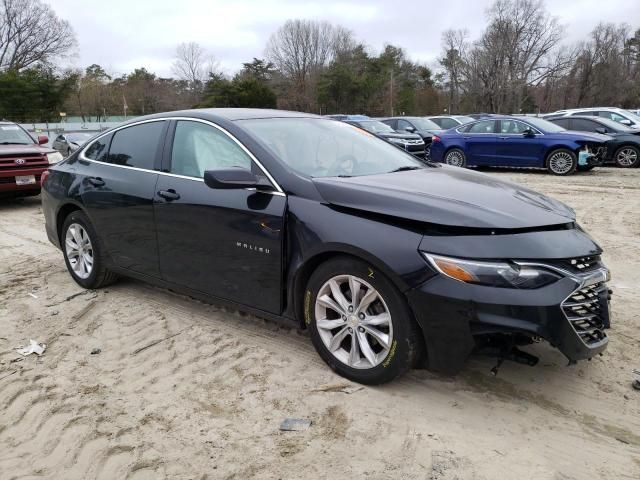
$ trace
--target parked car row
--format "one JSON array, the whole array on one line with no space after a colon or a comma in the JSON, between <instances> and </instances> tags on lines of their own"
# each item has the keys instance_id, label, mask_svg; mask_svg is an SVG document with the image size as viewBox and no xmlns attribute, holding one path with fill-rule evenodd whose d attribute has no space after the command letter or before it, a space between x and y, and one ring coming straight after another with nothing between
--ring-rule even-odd
<instances>
[{"instance_id":1,"label":"parked car row","mask_svg":"<svg viewBox=\"0 0 640 480\"><path fill-rule=\"evenodd\" d=\"M472 166L481 166L543 168L556 175L567 175L579 170L588 170L600 164L606 156L606 145L610 137L597 133L569 131L551 122L539 118L531 117L492 116L466 124L456 129L451 129L434 138L431 151L431 160L461 167Z\"/></svg>"},{"instance_id":2,"label":"parked car row","mask_svg":"<svg viewBox=\"0 0 640 480\"><path fill-rule=\"evenodd\" d=\"M406 116L372 119L363 115L334 115L330 117L362 128L420 157L456 166L467 167L489 166L502 167L543 168L556 175L567 175L577 171L585 171L606 163L612 163L621 168L639 167L640 163L640 118L631 111L617 108L602 107L564 110L538 117L518 115L512 116L484 113L468 115L443 115L427 117ZM417 137L408 137L416 133L423 141L424 147L415 141ZM384 129L380 123L388 125L389 129Z\"/></svg>"}]
</instances>

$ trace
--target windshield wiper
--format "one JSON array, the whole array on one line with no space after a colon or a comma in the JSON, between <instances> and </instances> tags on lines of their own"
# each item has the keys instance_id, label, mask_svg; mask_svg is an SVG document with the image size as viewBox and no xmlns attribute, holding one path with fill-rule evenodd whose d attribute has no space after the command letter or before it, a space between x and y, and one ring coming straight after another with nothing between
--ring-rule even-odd
<instances>
[{"instance_id":1,"label":"windshield wiper","mask_svg":"<svg viewBox=\"0 0 640 480\"><path fill-rule=\"evenodd\" d=\"M423 169L423 167L415 166L402 166L387 173L393 173L405 171L415 170L419 169Z\"/></svg>"}]
</instances>

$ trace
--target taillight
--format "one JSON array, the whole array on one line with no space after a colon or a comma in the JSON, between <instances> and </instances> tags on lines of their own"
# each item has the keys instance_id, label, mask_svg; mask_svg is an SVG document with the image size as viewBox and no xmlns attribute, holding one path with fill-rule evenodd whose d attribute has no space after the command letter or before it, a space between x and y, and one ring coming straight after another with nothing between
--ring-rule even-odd
<instances>
[{"instance_id":1,"label":"taillight","mask_svg":"<svg viewBox=\"0 0 640 480\"><path fill-rule=\"evenodd\" d=\"M50 170L46 170L42 172L41 177L41 186L45 186L44 185L50 174Z\"/></svg>"},{"instance_id":2,"label":"taillight","mask_svg":"<svg viewBox=\"0 0 640 480\"><path fill-rule=\"evenodd\" d=\"M433 135L432 138L432 143L438 142L442 139L439 136L435 135Z\"/></svg>"}]
</instances>

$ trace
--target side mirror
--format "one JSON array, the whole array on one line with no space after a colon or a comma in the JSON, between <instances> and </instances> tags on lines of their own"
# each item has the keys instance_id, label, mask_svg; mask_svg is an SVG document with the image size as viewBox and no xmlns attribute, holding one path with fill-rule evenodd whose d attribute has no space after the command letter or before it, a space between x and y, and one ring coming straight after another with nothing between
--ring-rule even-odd
<instances>
[{"instance_id":1,"label":"side mirror","mask_svg":"<svg viewBox=\"0 0 640 480\"><path fill-rule=\"evenodd\" d=\"M620 123L627 126L631 126L633 124L631 120L625 119L621 120L618 122Z\"/></svg>"},{"instance_id":2,"label":"side mirror","mask_svg":"<svg viewBox=\"0 0 640 480\"><path fill-rule=\"evenodd\" d=\"M533 137L535 136L535 132L531 129L529 128L523 131L523 136L526 137Z\"/></svg>"},{"instance_id":3,"label":"side mirror","mask_svg":"<svg viewBox=\"0 0 640 480\"><path fill-rule=\"evenodd\" d=\"M41 145L47 144L49 140L47 136L45 135L39 135L37 138L38 144Z\"/></svg>"},{"instance_id":4,"label":"side mirror","mask_svg":"<svg viewBox=\"0 0 640 480\"><path fill-rule=\"evenodd\" d=\"M416 130L417 129L411 126L407 126L409 127L405 127L405 131L406 131L410 133L414 133Z\"/></svg>"},{"instance_id":5,"label":"side mirror","mask_svg":"<svg viewBox=\"0 0 640 480\"><path fill-rule=\"evenodd\" d=\"M212 170L205 171L204 176L204 181L207 186L214 189L234 189L255 188L259 186L260 182L259 178L249 170L235 167L237 168L232 168Z\"/></svg>"},{"instance_id":6,"label":"side mirror","mask_svg":"<svg viewBox=\"0 0 640 480\"><path fill-rule=\"evenodd\" d=\"M597 127L595 130L596 133L605 134L607 133L607 129L604 127Z\"/></svg>"}]
</instances>

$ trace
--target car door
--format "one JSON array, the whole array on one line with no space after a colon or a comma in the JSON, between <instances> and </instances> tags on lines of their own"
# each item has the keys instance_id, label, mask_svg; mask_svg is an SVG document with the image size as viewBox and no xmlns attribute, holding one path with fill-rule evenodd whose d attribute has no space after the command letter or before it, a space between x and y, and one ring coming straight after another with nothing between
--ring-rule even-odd
<instances>
[{"instance_id":1,"label":"car door","mask_svg":"<svg viewBox=\"0 0 640 480\"><path fill-rule=\"evenodd\" d=\"M493 120L483 120L470 124L462 128L461 133L464 139L465 151L467 158L467 165L491 165L495 164L494 158L496 153L498 138L496 129L497 127L497 121Z\"/></svg>"},{"instance_id":2,"label":"car door","mask_svg":"<svg viewBox=\"0 0 640 480\"><path fill-rule=\"evenodd\" d=\"M158 250L154 220L153 201L158 175L165 132L169 122L158 120L127 127L100 138L88 146L78 158L84 175L80 189L82 201L98 235L115 265L138 273L155 277L159 277Z\"/></svg>"},{"instance_id":3,"label":"car door","mask_svg":"<svg viewBox=\"0 0 640 480\"><path fill-rule=\"evenodd\" d=\"M178 120L172 124L172 142L166 149L165 163L167 172L159 177L154 204L161 273L164 280L198 291L274 313L280 313L282 297L282 262L286 198L281 191L265 192L252 189L212 189L203 182L205 170L236 167L250 169L258 175L266 177L265 172L248 150L218 126L209 122L192 120Z\"/></svg>"},{"instance_id":4,"label":"car door","mask_svg":"<svg viewBox=\"0 0 640 480\"><path fill-rule=\"evenodd\" d=\"M500 134L495 158L495 166L502 166L525 167L540 167L543 163L544 151L544 147L540 138L540 132L529 125L523 122L516 120L510 119L508 120L500 120L499 125ZM528 131L533 131L532 135L524 135Z\"/></svg>"}]
</instances>

